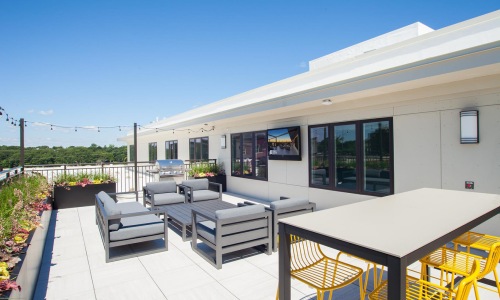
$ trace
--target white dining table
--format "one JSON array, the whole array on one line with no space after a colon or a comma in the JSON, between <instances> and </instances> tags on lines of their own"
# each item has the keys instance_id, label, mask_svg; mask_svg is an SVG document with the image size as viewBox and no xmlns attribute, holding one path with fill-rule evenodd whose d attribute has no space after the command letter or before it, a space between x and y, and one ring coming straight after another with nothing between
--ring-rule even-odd
<instances>
[{"instance_id":1,"label":"white dining table","mask_svg":"<svg viewBox=\"0 0 500 300\"><path fill-rule=\"evenodd\" d=\"M406 270L409 265L467 231L500 213L500 195L463 191L424 188L379 198L282 219L279 224L280 241L279 248L279 291L280 299L290 299L290 233L329 247L387 266L388 274L388 299L405 299L406 291Z\"/></svg>"}]
</instances>

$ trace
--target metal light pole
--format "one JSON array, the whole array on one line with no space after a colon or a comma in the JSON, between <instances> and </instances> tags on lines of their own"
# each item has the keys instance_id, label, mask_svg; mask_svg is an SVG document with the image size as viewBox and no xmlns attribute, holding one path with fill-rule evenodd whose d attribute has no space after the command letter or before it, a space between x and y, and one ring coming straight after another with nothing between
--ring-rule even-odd
<instances>
[{"instance_id":1,"label":"metal light pole","mask_svg":"<svg viewBox=\"0 0 500 300\"><path fill-rule=\"evenodd\" d=\"M20 118L20 125L19 123L20 129L20 165L22 169L21 168L22 173L24 170L24 166L25 162L24 157L24 150L25 152L24 145L24 128L25 123L24 118Z\"/></svg>"},{"instance_id":2,"label":"metal light pole","mask_svg":"<svg viewBox=\"0 0 500 300\"><path fill-rule=\"evenodd\" d=\"M137 123L134 123L134 172L135 188L136 198L136 202L138 202L138 172L137 159L138 155L137 150Z\"/></svg>"}]
</instances>

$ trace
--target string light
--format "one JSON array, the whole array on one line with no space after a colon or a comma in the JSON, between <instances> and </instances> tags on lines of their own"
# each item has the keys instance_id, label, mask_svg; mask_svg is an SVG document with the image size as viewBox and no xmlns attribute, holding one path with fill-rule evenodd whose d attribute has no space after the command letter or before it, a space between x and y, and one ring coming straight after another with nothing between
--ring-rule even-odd
<instances>
[{"instance_id":1,"label":"string light","mask_svg":"<svg viewBox=\"0 0 500 300\"><path fill-rule=\"evenodd\" d=\"M36 122L24 120L24 127L28 127L28 122L30 122L37 126L41 125L50 126L50 130L53 131L58 128L65 129L74 129L75 132L78 132L79 127L80 129L95 130L96 127L100 133L100 129L108 129L117 128L121 132L122 128L132 128L132 126L126 126L122 125L114 126L64 126L55 124L40 122ZM197 130L192 128L180 129L164 129L156 127L150 127L138 125L139 131L143 128L147 130L152 130L154 129L156 133L161 132L159 131L166 132L172 131L172 135L176 133L176 131L185 132L187 131L188 134L199 132L206 132L215 130L215 127L213 126L209 129L205 128L201 128ZM10 121L11 125L16 126L21 126L23 125L20 119L15 119L14 117L10 117L6 110L2 107L0 107L0 115L5 114L6 118L6 122ZM208 126L208 123L203 125Z\"/></svg>"}]
</instances>

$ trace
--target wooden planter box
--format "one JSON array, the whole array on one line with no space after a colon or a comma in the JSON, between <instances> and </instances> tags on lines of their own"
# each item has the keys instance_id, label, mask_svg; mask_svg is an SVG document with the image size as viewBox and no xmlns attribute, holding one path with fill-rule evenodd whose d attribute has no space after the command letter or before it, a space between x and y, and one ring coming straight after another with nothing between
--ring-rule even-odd
<instances>
[{"instance_id":1,"label":"wooden planter box","mask_svg":"<svg viewBox=\"0 0 500 300\"><path fill-rule=\"evenodd\" d=\"M226 175L215 175L217 176L207 177L194 177L195 179L206 178L210 181L208 182L213 182L217 183L222 184L222 191L225 192L226 192L227 189L226 184Z\"/></svg>"},{"instance_id":2,"label":"wooden planter box","mask_svg":"<svg viewBox=\"0 0 500 300\"><path fill-rule=\"evenodd\" d=\"M54 193L53 195L54 201L53 205L54 209L60 209L77 207L90 206L95 206L95 194L99 193L100 191L104 191L108 193L116 193L116 183L106 183L104 184L89 184L84 187L80 186L54 186Z\"/></svg>"}]
</instances>

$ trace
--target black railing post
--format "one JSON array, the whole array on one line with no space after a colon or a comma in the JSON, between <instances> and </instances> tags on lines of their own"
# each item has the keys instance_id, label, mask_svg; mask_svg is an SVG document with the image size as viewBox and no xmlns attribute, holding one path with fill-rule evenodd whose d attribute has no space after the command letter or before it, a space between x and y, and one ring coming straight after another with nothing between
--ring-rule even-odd
<instances>
[{"instance_id":1,"label":"black railing post","mask_svg":"<svg viewBox=\"0 0 500 300\"><path fill-rule=\"evenodd\" d=\"M136 198L136 202L138 202L138 170L137 161L138 157L137 148L137 123L134 123L134 174L135 188Z\"/></svg>"},{"instance_id":2,"label":"black railing post","mask_svg":"<svg viewBox=\"0 0 500 300\"><path fill-rule=\"evenodd\" d=\"M20 129L20 166L24 169L25 160L24 158L25 154L24 143L24 128L25 123L24 118L20 118L20 125L19 123Z\"/></svg>"}]
</instances>

